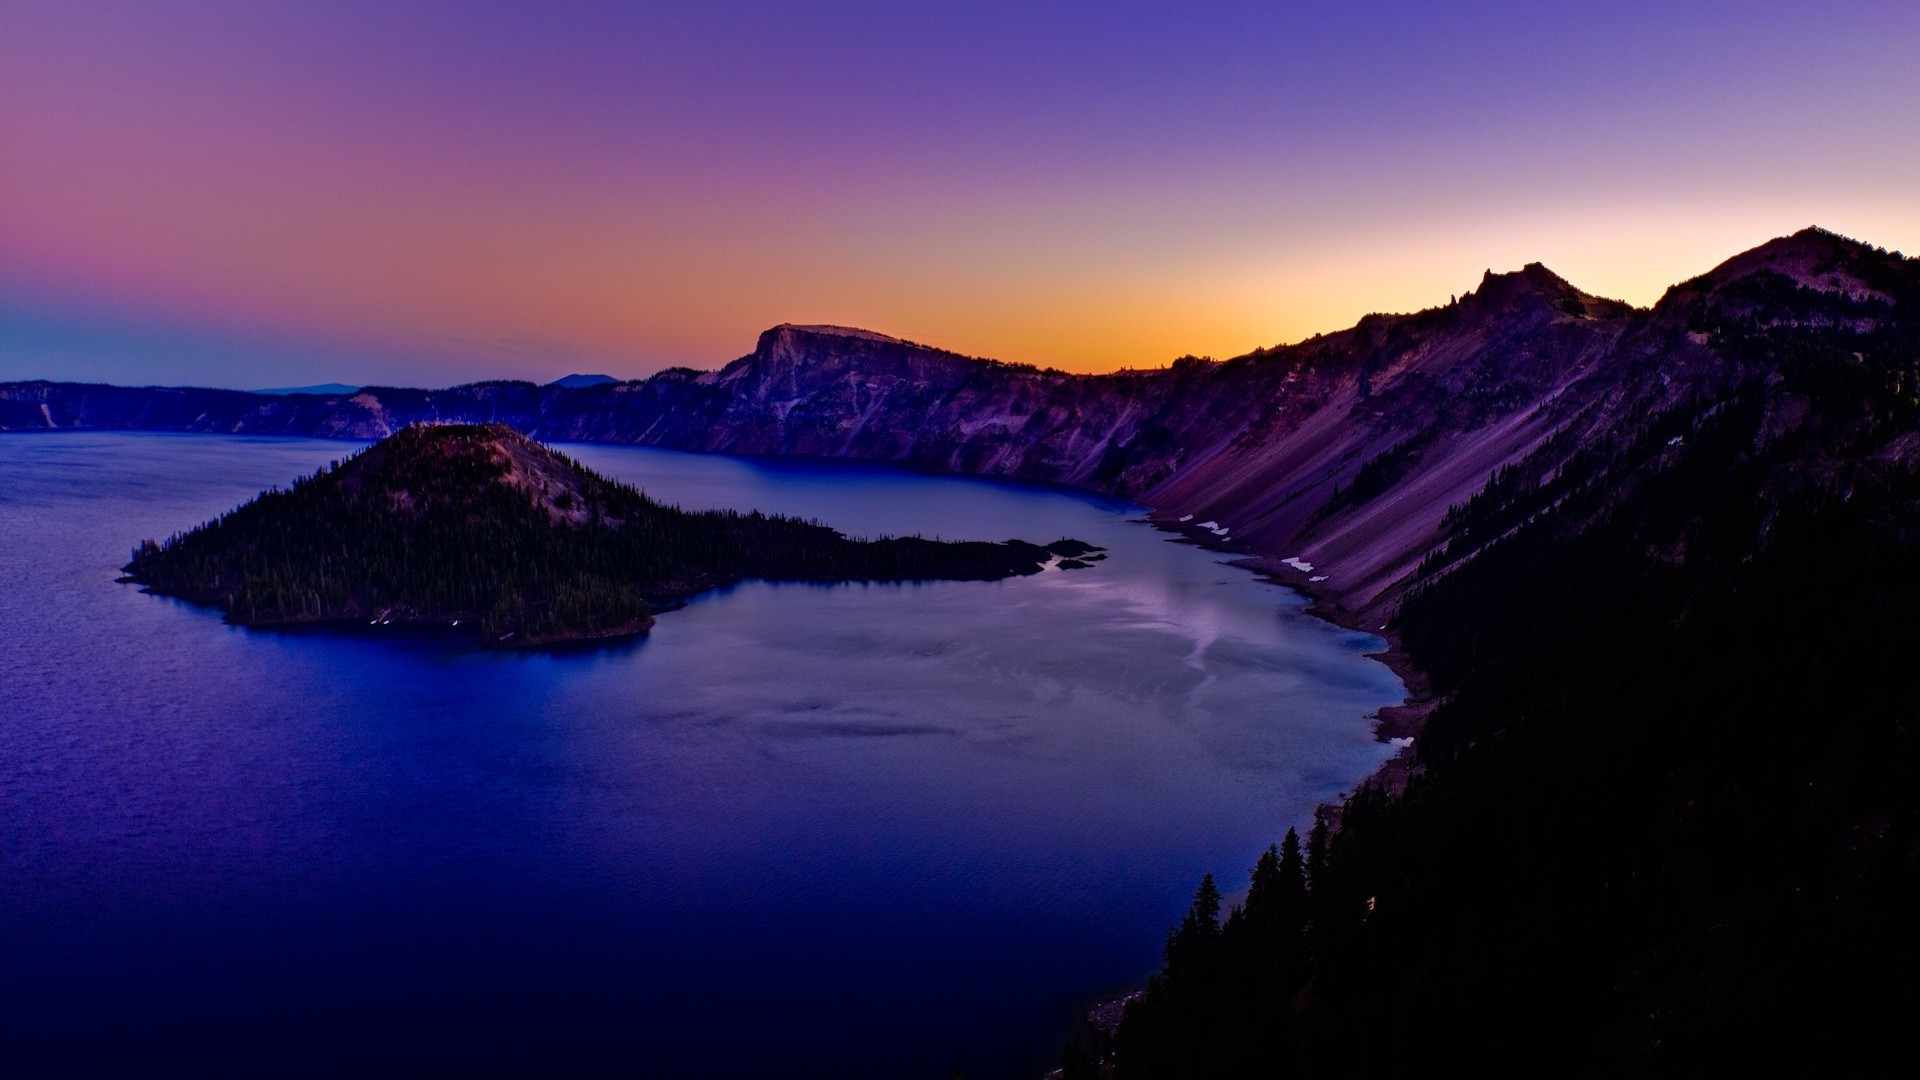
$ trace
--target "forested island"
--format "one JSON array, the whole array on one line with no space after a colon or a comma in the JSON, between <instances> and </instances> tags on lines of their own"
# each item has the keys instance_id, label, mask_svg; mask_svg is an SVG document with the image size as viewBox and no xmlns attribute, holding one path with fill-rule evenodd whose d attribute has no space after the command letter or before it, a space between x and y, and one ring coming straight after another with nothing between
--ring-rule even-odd
<instances>
[{"instance_id":1,"label":"forested island","mask_svg":"<svg viewBox=\"0 0 1920 1080\"><path fill-rule=\"evenodd\" d=\"M501 424L413 425L350 457L165 541L140 543L124 571L151 592L220 607L232 623L255 626L352 621L469 626L490 646L520 647L639 634L652 626L654 613L702 591L751 578L786 581L990 580L1036 573L1056 556L1084 555L1092 548L1081 542L940 542L913 536L853 540L819 523L756 512L688 511L658 503L630 485L613 481Z\"/></svg>"}]
</instances>

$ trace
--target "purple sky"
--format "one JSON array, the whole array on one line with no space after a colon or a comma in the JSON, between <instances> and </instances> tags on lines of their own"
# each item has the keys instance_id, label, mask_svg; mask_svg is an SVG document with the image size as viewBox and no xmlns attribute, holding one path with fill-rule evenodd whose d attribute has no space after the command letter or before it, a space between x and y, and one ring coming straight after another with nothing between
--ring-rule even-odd
<instances>
[{"instance_id":1,"label":"purple sky","mask_svg":"<svg viewBox=\"0 0 1920 1080\"><path fill-rule=\"evenodd\" d=\"M1920 4L1467 4L733 5L197 2L0 1L0 376L259 386L325 381L443 384L500 375L545 379L582 369L635 377L672 363L713 366L748 350L759 330L781 321L849 323L978 354L1091 370L1160 364L1183 352L1229 355L1349 324L1366 311L1420 309L1473 286L1482 271L1540 259L1587 289L1639 303L1737 251L1814 222L1895 249L1920 247Z\"/></svg>"}]
</instances>

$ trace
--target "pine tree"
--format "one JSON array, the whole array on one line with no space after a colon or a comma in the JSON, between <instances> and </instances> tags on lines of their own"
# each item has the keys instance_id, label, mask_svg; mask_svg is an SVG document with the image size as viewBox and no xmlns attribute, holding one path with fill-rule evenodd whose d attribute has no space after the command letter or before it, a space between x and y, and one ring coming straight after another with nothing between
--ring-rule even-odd
<instances>
[{"instance_id":1,"label":"pine tree","mask_svg":"<svg viewBox=\"0 0 1920 1080\"><path fill-rule=\"evenodd\" d=\"M1300 839L1296 830L1290 826L1282 843L1277 868L1277 904L1285 919L1295 926L1304 921L1307 890L1306 868L1302 856Z\"/></svg>"},{"instance_id":2,"label":"pine tree","mask_svg":"<svg viewBox=\"0 0 1920 1080\"><path fill-rule=\"evenodd\" d=\"M1190 975L1208 967L1220 934L1219 918L1222 896L1211 874L1206 873L1194 894L1190 908L1177 927L1170 932L1165 953L1169 976L1175 978L1184 973Z\"/></svg>"},{"instance_id":3,"label":"pine tree","mask_svg":"<svg viewBox=\"0 0 1920 1080\"><path fill-rule=\"evenodd\" d=\"M1248 918L1256 924L1276 911L1281 901L1281 875L1279 855L1276 847L1272 845L1261 855L1252 870L1246 908Z\"/></svg>"},{"instance_id":4,"label":"pine tree","mask_svg":"<svg viewBox=\"0 0 1920 1080\"><path fill-rule=\"evenodd\" d=\"M1308 890L1318 892L1325 883L1330 833L1325 807L1316 808L1314 822L1308 838L1305 866L1305 883Z\"/></svg>"}]
</instances>

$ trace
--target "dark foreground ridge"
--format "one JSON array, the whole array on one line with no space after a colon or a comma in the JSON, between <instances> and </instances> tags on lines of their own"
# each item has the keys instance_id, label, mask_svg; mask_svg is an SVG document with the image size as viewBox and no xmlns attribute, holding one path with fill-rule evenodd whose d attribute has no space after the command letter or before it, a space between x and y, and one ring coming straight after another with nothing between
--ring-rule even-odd
<instances>
[{"instance_id":1,"label":"dark foreground ridge","mask_svg":"<svg viewBox=\"0 0 1920 1080\"><path fill-rule=\"evenodd\" d=\"M726 511L689 512L655 502L631 486L612 481L504 426L450 424L411 426L355 456L162 543L140 544L125 571L150 591L220 607L234 623L257 626L346 621L472 626L487 644L515 647L638 634L652 626L654 612L701 591L749 578L796 581L990 580L1038 572L1057 552L1027 542L938 542L910 536L854 541L823 525L780 516ZM1060 540L1058 554L1083 553L1085 544Z\"/></svg>"},{"instance_id":2,"label":"dark foreground ridge","mask_svg":"<svg viewBox=\"0 0 1920 1080\"><path fill-rule=\"evenodd\" d=\"M1548 439L1451 509L1391 623L1412 663L1429 677L1438 701L1405 762L1258 862L1245 903L1221 920L1222 892L1209 877L1166 945L1164 969L1110 1037L1089 1030L1067 1053L1068 1079L1371 1075L1408 1072L1492 1075L1900 1075L1911 1068L1910 1032L1920 1001L1920 792L1910 776L1920 743L1911 677L1920 635L1920 262L1819 236L1777 245L1675 289L1656 311L1718 362L1709 393L1665 394L1629 420Z\"/></svg>"}]
</instances>

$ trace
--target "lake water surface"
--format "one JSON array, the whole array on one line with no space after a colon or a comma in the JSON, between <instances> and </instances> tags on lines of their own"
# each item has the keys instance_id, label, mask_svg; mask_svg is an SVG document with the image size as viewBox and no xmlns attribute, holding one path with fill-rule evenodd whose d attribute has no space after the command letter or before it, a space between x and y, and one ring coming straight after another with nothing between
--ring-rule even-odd
<instances>
[{"instance_id":1,"label":"lake water surface","mask_svg":"<svg viewBox=\"0 0 1920 1080\"><path fill-rule=\"evenodd\" d=\"M957 539L1078 537L1111 549L1098 568L986 583L815 586L750 583L699 598L634 644L525 654L482 651L457 638L414 630L255 632L113 581L134 542L183 529L358 447L338 442L178 434L0 434L0 1024L12 1059L148 1071L407 1071L920 1077L1033 1075L1091 995L1142 978L1203 871L1234 887L1261 849L1386 757L1364 715L1402 699L1399 682L1364 654L1380 642L1306 618L1296 597L1134 521L1139 508L1054 491L853 466L771 463L626 447L562 446L592 467L689 507L755 508L814 517L854 535L912 532Z\"/></svg>"}]
</instances>

